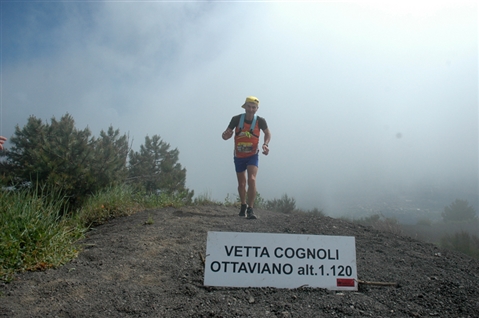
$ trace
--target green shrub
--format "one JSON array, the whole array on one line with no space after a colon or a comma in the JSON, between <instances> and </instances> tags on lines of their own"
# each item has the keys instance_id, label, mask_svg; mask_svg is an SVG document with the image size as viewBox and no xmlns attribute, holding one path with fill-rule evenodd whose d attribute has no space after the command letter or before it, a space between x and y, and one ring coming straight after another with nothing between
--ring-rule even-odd
<instances>
[{"instance_id":1,"label":"green shrub","mask_svg":"<svg viewBox=\"0 0 479 318\"><path fill-rule=\"evenodd\" d=\"M106 188L93 195L88 198L82 208L78 211L76 216L74 216L81 225L88 226L101 224L112 218L130 215L146 209L155 208L161 208L169 206L173 206L178 207L190 203L189 199L190 192L180 192L173 194L162 193L154 194L136 190L135 187L128 185L119 185Z\"/></svg>"},{"instance_id":2,"label":"green shrub","mask_svg":"<svg viewBox=\"0 0 479 318\"><path fill-rule=\"evenodd\" d=\"M267 209L278 212L285 213L289 213L293 212L296 208L296 202L294 198L290 198L287 194L283 194L283 196L279 199L268 200L266 201L266 205Z\"/></svg>"},{"instance_id":3,"label":"green shrub","mask_svg":"<svg viewBox=\"0 0 479 318\"><path fill-rule=\"evenodd\" d=\"M315 207L315 208L309 210L297 209L294 210L295 213L299 213L306 214L310 216L320 217L324 217L325 215L326 214L322 210Z\"/></svg>"},{"instance_id":4,"label":"green shrub","mask_svg":"<svg viewBox=\"0 0 479 318\"><path fill-rule=\"evenodd\" d=\"M226 206L234 206L239 202L239 198L236 194L236 199L233 199L231 198L229 192L222 203Z\"/></svg>"},{"instance_id":5,"label":"green shrub","mask_svg":"<svg viewBox=\"0 0 479 318\"><path fill-rule=\"evenodd\" d=\"M446 235L442 237L440 243L441 247L452 250L458 251L465 254L475 258L479 258L479 237L475 235L472 235L465 231L461 231L451 235Z\"/></svg>"},{"instance_id":6,"label":"green shrub","mask_svg":"<svg viewBox=\"0 0 479 318\"><path fill-rule=\"evenodd\" d=\"M257 208L267 208L267 204L265 199L263 198L259 192L256 192L256 194L254 202L254 207ZM231 202L229 198L229 193L225 199L225 205L234 205L239 206L241 202L240 198L238 195L234 195L236 196L236 203ZM248 198L246 198L247 202L249 201Z\"/></svg>"},{"instance_id":7,"label":"green shrub","mask_svg":"<svg viewBox=\"0 0 479 318\"><path fill-rule=\"evenodd\" d=\"M471 206L470 206L468 200L463 200L457 199L449 205L444 208L442 215L444 222L452 222L469 221L473 221L477 220L476 210Z\"/></svg>"},{"instance_id":8,"label":"green shrub","mask_svg":"<svg viewBox=\"0 0 479 318\"><path fill-rule=\"evenodd\" d=\"M54 196L54 192L50 191L51 198L40 197L37 191L20 190L22 191L0 191L0 279L7 281L11 279L14 272L18 271L44 269L60 265L75 257L78 251L74 244L84 233L85 228L78 227L67 218L62 216L65 198L58 196Z\"/></svg>"},{"instance_id":9,"label":"green shrub","mask_svg":"<svg viewBox=\"0 0 479 318\"><path fill-rule=\"evenodd\" d=\"M193 203L195 205L208 205L215 204L215 203L211 197L211 193L210 192L206 192L194 198Z\"/></svg>"},{"instance_id":10,"label":"green shrub","mask_svg":"<svg viewBox=\"0 0 479 318\"><path fill-rule=\"evenodd\" d=\"M389 232L393 233L397 235L401 235L403 231L402 228L397 219L393 218L387 218L380 214L374 214L367 217L364 217L354 222L356 222L365 225L370 226L375 229L381 231Z\"/></svg>"},{"instance_id":11,"label":"green shrub","mask_svg":"<svg viewBox=\"0 0 479 318\"><path fill-rule=\"evenodd\" d=\"M92 195L85 201L81 209L76 212L76 216L77 222L83 226L89 227L93 225L101 224L112 218L129 215L144 209L144 205L142 202L142 196L134 191L133 187L126 185L121 185L117 186L113 186L103 189Z\"/></svg>"},{"instance_id":12,"label":"green shrub","mask_svg":"<svg viewBox=\"0 0 479 318\"><path fill-rule=\"evenodd\" d=\"M402 228L397 219L393 218L385 218L384 220L380 220L373 225L375 229L383 231L390 232L397 235L401 235L403 231Z\"/></svg>"},{"instance_id":13,"label":"green shrub","mask_svg":"<svg viewBox=\"0 0 479 318\"><path fill-rule=\"evenodd\" d=\"M379 221L381 221L380 220L382 216L379 214L372 214L372 215L365 217L363 217L355 221L356 222L365 225L373 225Z\"/></svg>"},{"instance_id":14,"label":"green shrub","mask_svg":"<svg viewBox=\"0 0 479 318\"><path fill-rule=\"evenodd\" d=\"M432 226L433 222L430 219L426 218L422 218L417 221L417 225L422 226Z\"/></svg>"},{"instance_id":15,"label":"green shrub","mask_svg":"<svg viewBox=\"0 0 479 318\"><path fill-rule=\"evenodd\" d=\"M315 207L315 208L312 209L307 211L307 213L309 213L318 217L324 217L325 215L324 211L319 209Z\"/></svg>"},{"instance_id":16,"label":"green shrub","mask_svg":"<svg viewBox=\"0 0 479 318\"><path fill-rule=\"evenodd\" d=\"M256 192L256 195L254 203L254 207L259 208L265 208L266 206L266 200L261 196L259 192Z\"/></svg>"}]
</instances>

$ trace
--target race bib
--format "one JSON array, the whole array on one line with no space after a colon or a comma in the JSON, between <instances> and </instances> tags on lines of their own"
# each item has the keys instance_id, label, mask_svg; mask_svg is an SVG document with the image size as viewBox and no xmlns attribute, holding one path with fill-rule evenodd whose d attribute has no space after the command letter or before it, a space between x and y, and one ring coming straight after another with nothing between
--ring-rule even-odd
<instances>
[{"instance_id":1,"label":"race bib","mask_svg":"<svg viewBox=\"0 0 479 318\"><path fill-rule=\"evenodd\" d=\"M254 151L253 147L253 143L251 142L239 142L237 145L236 150L237 152L244 153L251 153Z\"/></svg>"}]
</instances>

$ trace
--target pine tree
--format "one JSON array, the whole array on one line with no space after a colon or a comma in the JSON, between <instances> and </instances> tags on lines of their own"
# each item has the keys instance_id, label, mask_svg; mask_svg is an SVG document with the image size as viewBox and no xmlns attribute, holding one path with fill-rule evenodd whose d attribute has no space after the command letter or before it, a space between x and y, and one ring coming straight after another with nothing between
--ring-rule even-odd
<instances>
[{"instance_id":1,"label":"pine tree","mask_svg":"<svg viewBox=\"0 0 479 318\"><path fill-rule=\"evenodd\" d=\"M444 221L447 222L472 221L478 220L475 209L471 206L467 200L457 199L449 205L445 207L442 216Z\"/></svg>"},{"instance_id":2,"label":"pine tree","mask_svg":"<svg viewBox=\"0 0 479 318\"><path fill-rule=\"evenodd\" d=\"M148 193L153 193L164 192L172 194L176 194L186 192L186 197L190 200L194 193L185 188L186 176L186 169L181 166L178 162L180 152L176 149L170 150L170 145L162 140L157 134L152 137L145 136L145 144L140 146L140 152L130 151L129 162L129 180L134 184L146 191Z\"/></svg>"},{"instance_id":3,"label":"pine tree","mask_svg":"<svg viewBox=\"0 0 479 318\"><path fill-rule=\"evenodd\" d=\"M99 139L92 138L89 129L80 130L75 128L75 123L71 115L66 114L58 121L53 117L50 124L44 124L41 120L31 116L24 128L16 127L15 134L10 140L13 145L6 154L6 165L8 169L8 178L13 185L24 184L62 191L74 206L81 203L87 196L112 183L124 181L127 173L126 166L126 158L128 151L128 143L125 135L120 137L119 132L110 127L107 133L102 131Z\"/></svg>"},{"instance_id":4,"label":"pine tree","mask_svg":"<svg viewBox=\"0 0 479 318\"><path fill-rule=\"evenodd\" d=\"M127 167L128 149L128 137L125 135L121 136L119 130L114 130L111 125L106 133L103 129L100 133L100 138L93 140L94 154L94 159L90 168L95 176L98 188L103 188L112 184L119 184L125 182L128 172Z\"/></svg>"}]
</instances>

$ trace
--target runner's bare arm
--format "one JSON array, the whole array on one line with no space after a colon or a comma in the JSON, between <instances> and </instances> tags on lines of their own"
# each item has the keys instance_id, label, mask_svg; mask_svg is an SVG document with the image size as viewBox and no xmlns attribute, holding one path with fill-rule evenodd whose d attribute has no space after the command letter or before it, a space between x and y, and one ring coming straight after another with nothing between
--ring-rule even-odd
<instances>
[{"instance_id":1,"label":"runner's bare arm","mask_svg":"<svg viewBox=\"0 0 479 318\"><path fill-rule=\"evenodd\" d=\"M233 130L229 128L227 128L222 134L222 138L225 140L227 140L231 138L233 134Z\"/></svg>"},{"instance_id":2,"label":"runner's bare arm","mask_svg":"<svg viewBox=\"0 0 479 318\"><path fill-rule=\"evenodd\" d=\"M264 133L264 143L262 147L263 153L264 155L268 155L269 151L269 143L271 139L271 133L269 129L270 128L268 128L263 131Z\"/></svg>"}]
</instances>

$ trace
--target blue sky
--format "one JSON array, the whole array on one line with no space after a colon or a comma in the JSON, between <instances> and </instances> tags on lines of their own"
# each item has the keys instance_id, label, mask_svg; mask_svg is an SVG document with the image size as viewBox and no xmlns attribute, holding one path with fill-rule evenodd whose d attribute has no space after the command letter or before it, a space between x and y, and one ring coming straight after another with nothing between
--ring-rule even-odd
<instances>
[{"instance_id":1,"label":"blue sky","mask_svg":"<svg viewBox=\"0 0 479 318\"><path fill-rule=\"evenodd\" d=\"M278 197L285 193L296 198L298 206L306 208L319 207L332 214L341 214L347 204L370 204L380 202L385 196L408 200L400 195L417 188L450 193L451 199L478 197L478 10L476 1L386 1L250 2L14 2L2 1L1 133L10 138L16 125L23 126L31 114L46 121L70 112L80 129L88 126L95 135L110 125L129 135L137 149L146 137L157 134L180 151L180 162L187 170L187 185L198 194L207 194L218 200L237 194L232 159L233 142L224 142L220 136L232 116L241 112L240 106L247 95L256 95L261 102L258 114L266 118L273 135L270 156L261 156L257 190L267 199Z\"/></svg>"}]
</instances>

